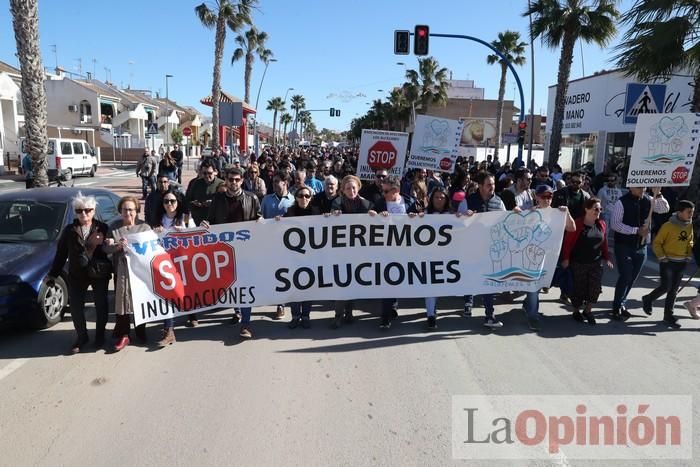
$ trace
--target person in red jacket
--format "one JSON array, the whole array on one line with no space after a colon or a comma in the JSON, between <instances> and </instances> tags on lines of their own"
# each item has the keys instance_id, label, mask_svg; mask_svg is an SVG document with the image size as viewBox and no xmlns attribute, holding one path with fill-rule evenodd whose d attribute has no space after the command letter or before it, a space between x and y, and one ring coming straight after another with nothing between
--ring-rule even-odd
<instances>
[{"instance_id":1,"label":"person in red jacket","mask_svg":"<svg viewBox=\"0 0 700 467\"><path fill-rule=\"evenodd\" d=\"M574 319L581 322L585 320L592 325L596 324L591 308L597 301L602 290L601 286L603 266L601 261L605 260L608 267L612 269L613 265L609 254L606 231L607 227L604 221L599 218L602 210L601 200L597 198L589 198L583 204L584 212L583 216L576 219L576 230L572 232L566 232L564 240L561 264L563 268L570 267L573 277L573 291L570 297L571 302L575 309L573 315ZM583 307L583 313L579 310Z\"/></svg>"}]
</instances>

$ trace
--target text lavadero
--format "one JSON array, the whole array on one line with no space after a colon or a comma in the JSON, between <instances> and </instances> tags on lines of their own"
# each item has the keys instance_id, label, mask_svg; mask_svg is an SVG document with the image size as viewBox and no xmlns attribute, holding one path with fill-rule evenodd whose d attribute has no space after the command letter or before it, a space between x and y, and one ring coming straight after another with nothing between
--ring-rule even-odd
<instances>
[{"instance_id":1,"label":"text lavadero","mask_svg":"<svg viewBox=\"0 0 700 467\"><path fill-rule=\"evenodd\" d=\"M453 296L511 291L534 291L549 285L556 265L564 229L564 215L556 209L517 212L494 212L465 217L429 215L423 217L351 215L306 217L217 225L208 228L164 233L145 232L129 236L128 259L136 323L150 322L210 309L244 306L261 306L300 301L386 298L420 298L428 296Z\"/></svg>"}]
</instances>

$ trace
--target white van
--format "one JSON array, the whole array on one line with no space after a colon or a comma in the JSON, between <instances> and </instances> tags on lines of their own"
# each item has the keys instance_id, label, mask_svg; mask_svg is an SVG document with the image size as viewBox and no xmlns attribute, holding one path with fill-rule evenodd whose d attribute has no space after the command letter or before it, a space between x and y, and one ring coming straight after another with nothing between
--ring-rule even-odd
<instances>
[{"instance_id":1,"label":"white van","mask_svg":"<svg viewBox=\"0 0 700 467\"><path fill-rule=\"evenodd\" d=\"M48 143L47 161L49 178L53 180L57 178L60 174L68 179L78 175L86 175L93 177L97 170L97 160L92 149L86 141L79 139L57 138L49 138ZM22 154L26 154L24 138L22 141Z\"/></svg>"}]
</instances>

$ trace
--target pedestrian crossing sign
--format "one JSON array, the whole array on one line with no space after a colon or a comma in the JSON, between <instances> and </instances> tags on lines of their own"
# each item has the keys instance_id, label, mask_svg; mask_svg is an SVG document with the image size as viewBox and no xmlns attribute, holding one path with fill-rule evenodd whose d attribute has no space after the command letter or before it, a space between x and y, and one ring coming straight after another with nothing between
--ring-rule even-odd
<instances>
[{"instance_id":1,"label":"pedestrian crossing sign","mask_svg":"<svg viewBox=\"0 0 700 467\"><path fill-rule=\"evenodd\" d=\"M663 108L666 90L666 85L660 84L651 84L627 83L624 124L636 124L638 115L645 113L664 113Z\"/></svg>"},{"instance_id":2,"label":"pedestrian crossing sign","mask_svg":"<svg viewBox=\"0 0 700 467\"><path fill-rule=\"evenodd\" d=\"M156 122L152 122L148 124L148 125L146 134L150 134L150 135L159 133L158 128L158 126Z\"/></svg>"}]
</instances>

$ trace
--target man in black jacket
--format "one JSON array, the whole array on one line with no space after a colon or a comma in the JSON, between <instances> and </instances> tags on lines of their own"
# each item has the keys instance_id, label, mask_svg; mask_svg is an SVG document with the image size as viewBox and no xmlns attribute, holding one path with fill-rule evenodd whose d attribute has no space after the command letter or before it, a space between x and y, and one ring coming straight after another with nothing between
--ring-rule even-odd
<instances>
[{"instance_id":1,"label":"man in black jacket","mask_svg":"<svg viewBox=\"0 0 700 467\"><path fill-rule=\"evenodd\" d=\"M183 160L184 158L183 153L180 149L179 145L175 143L173 151L169 152L174 161L177 169L177 180L180 185L182 182L182 176Z\"/></svg>"},{"instance_id":2,"label":"man in black jacket","mask_svg":"<svg viewBox=\"0 0 700 467\"><path fill-rule=\"evenodd\" d=\"M230 168L225 171L226 192L216 192L209 207L208 222L204 226L219 224L252 221L262 218L259 200L255 194L242 190L243 178L242 170L236 168ZM240 307L242 317L241 321L240 336L247 339L252 338L253 334L250 329L251 307ZM236 316L233 321L237 321Z\"/></svg>"}]
</instances>

